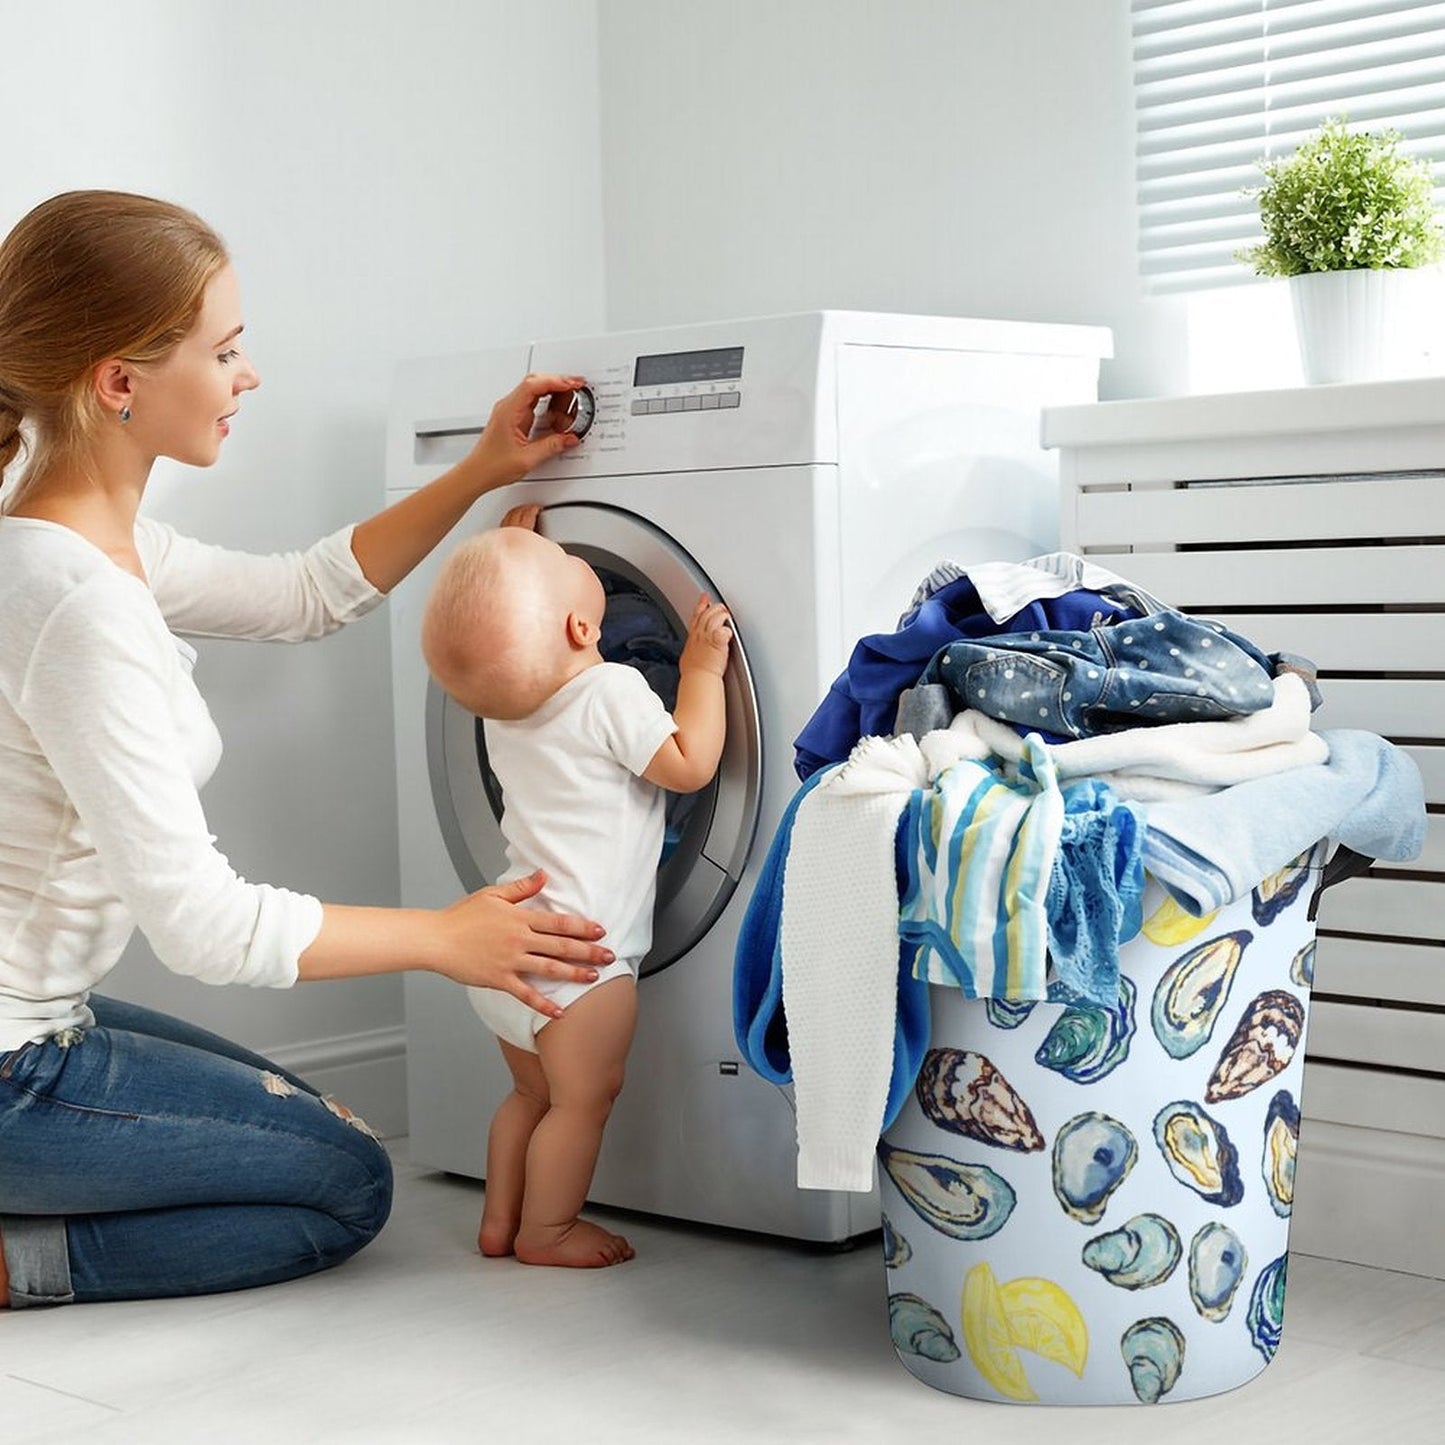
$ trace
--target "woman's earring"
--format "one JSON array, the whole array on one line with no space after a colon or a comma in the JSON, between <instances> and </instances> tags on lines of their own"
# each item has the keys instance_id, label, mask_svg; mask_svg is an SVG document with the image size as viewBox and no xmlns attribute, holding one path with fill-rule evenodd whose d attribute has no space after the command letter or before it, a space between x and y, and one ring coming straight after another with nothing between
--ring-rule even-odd
<instances>
[{"instance_id":1,"label":"woman's earring","mask_svg":"<svg viewBox=\"0 0 1445 1445\"><path fill-rule=\"evenodd\" d=\"M118 414L119 421L123 424L128 423L132 417L131 409L127 406L123 406Z\"/></svg>"}]
</instances>

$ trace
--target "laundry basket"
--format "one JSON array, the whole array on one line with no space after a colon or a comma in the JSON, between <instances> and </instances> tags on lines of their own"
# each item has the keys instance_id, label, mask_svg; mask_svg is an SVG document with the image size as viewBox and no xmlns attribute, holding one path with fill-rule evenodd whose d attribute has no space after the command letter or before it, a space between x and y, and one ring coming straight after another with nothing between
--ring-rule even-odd
<instances>
[{"instance_id":1,"label":"laundry basket","mask_svg":"<svg viewBox=\"0 0 1445 1445\"><path fill-rule=\"evenodd\" d=\"M1017 1004L964 998L957 989L933 987L930 1048L911 1098L879 1143L879 1166L892 1340L905 1367L930 1387L980 1400L1068 1405L1155 1403L1208 1396L1242 1385L1269 1364L1281 1337L1314 933L1308 905L1324 854L1323 843L1234 902L1202 921L1183 913L1151 878L1143 898L1145 930L1121 949L1121 998L1113 1010L1064 1001Z\"/></svg>"}]
</instances>

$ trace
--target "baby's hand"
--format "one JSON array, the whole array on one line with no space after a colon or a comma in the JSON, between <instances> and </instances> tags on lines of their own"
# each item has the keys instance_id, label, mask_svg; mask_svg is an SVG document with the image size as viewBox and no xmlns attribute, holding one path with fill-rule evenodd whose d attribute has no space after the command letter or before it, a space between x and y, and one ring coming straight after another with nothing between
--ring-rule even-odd
<instances>
[{"instance_id":1,"label":"baby's hand","mask_svg":"<svg viewBox=\"0 0 1445 1445\"><path fill-rule=\"evenodd\" d=\"M728 610L724 605L712 602L706 594L702 594L697 601L688 628L688 634L679 662L679 669L684 672L694 670L708 672L720 677L725 673L732 632Z\"/></svg>"},{"instance_id":2,"label":"baby's hand","mask_svg":"<svg viewBox=\"0 0 1445 1445\"><path fill-rule=\"evenodd\" d=\"M499 525L503 527L514 526L536 531L538 519L542 508L540 504L529 503L514 506L505 513Z\"/></svg>"}]
</instances>

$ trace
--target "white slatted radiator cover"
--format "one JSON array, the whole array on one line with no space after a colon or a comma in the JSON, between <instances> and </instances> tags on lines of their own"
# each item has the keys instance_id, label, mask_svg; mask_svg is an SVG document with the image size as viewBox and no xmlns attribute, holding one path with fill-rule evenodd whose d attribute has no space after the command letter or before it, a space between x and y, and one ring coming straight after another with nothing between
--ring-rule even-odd
<instances>
[{"instance_id":1,"label":"white slatted radiator cover","mask_svg":"<svg viewBox=\"0 0 1445 1445\"><path fill-rule=\"evenodd\" d=\"M1061 451L1062 546L1102 563L1185 611L1218 618L1263 648L1304 654L1317 662L1324 701L1313 726L1366 728L1408 749L1424 775L1429 819L1424 853L1406 866L1385 864L1324 894L1308 1037L1302 1137L1292 1246L1303 1251L1445 1278L1445 953L1445 377L1277 392L1122 402L1046 412L1044 440Z\"/></svg>"}]
</instances>

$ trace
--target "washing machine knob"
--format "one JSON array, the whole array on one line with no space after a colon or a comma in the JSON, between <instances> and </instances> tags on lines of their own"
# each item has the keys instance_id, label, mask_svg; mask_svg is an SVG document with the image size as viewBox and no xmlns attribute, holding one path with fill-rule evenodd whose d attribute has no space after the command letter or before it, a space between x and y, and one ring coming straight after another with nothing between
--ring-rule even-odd
<instances>
[{"instance_id":1,"label":"washing machine knob","mask_svg":"<svg viewBox=\"0 0 1445 1445\"><path fill-rule=\"evenodd\" d=\"M594 395L590 387L583 385L572 390L553 394L550 399L546 415L547 429L553 432L570 432L581 440L593 426L596 408Z\"/></svg>"}]
</instances>

